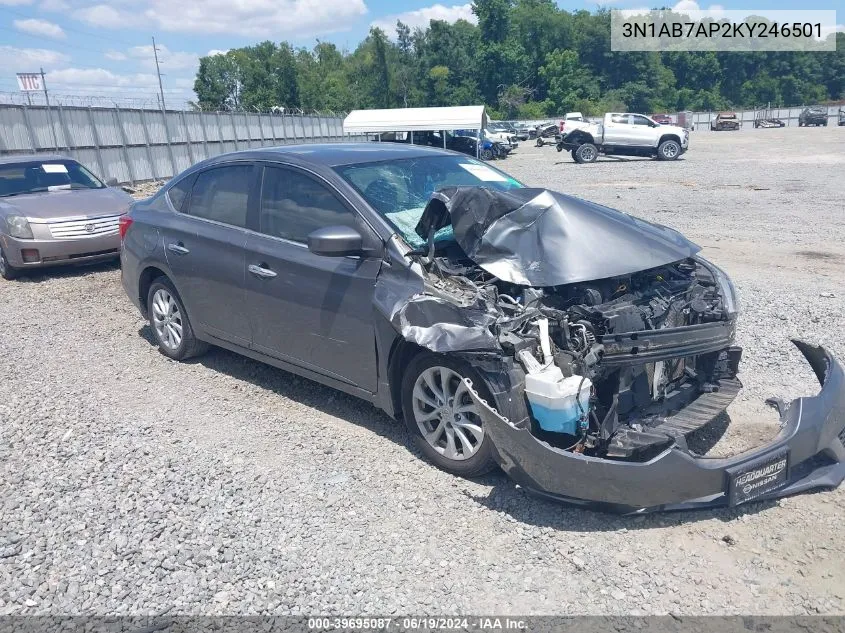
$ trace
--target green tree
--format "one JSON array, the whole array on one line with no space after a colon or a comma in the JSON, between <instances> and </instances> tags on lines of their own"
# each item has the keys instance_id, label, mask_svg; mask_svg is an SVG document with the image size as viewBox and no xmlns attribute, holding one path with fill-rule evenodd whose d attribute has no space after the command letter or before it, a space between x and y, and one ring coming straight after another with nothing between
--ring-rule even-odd
<instances>
[{"instance_id":1,"label":"green tree","mask_svg":"<svg viewBox=\"0 0 845 633\"><path fill-rule=\"evenodd\" d=\"M540 67L540 74L545 80L548 86L548 98L558 114L562 114L568 111L573 111L577 102L581 100L598 98L600 94L599 84L587 69L581 64L575 51L571 50L556 50L547 55L544 66Z\"/></svg>"},{"instance_id":2,"label":"green tree","mask_svg":"<svg viewBox=\"0 0 845 633\"><path fill-rule=\"evenodd\" d=\"M194 85L197 107L205 109L264 109L280 106L339 111L362 108L487 104L496 115L541 117L576 110L592 115L620 109L651 112L691 109L714 110L757 106L769 103L780 105L809 104L845 98L845 33L836 33L837 50L822 52L760 51L751 53L692 51L622 53L610 51L610 11L562 11L554 0L475 0L471 7L479 23L434 21L416 30L398 21L395 42L376 27L351 51L340 51L333 44L318 42L314 49L294 49L287 43L264 42L201 58Z\"/></svg>"}]
</instances>

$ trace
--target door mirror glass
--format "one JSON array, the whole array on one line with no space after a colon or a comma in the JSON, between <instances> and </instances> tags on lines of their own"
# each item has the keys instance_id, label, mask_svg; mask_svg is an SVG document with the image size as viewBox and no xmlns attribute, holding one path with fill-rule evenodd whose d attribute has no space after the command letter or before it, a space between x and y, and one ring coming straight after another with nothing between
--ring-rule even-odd
<instances>
[{"instance_id":1,"label":"door mirror glass","mask_svg":"<svg viewBox=\"0 0 845 633\"><path fill-rule=\"evenodd\" d=\"M113 177L112 177L107 180L106 181L106 185L109 187L115 187L119 186L119 183L117 179Z\"/></svg>"},{"instance_id":2,"label":"door mirror glass","mask_svg":"<svg viewBox=\"0 0 845 633\"><path fill-rule=\"evenodd\" d=\"M363 254L363 239L361 235L356 229L346 226L330 226L317 229L308 235L307 242L309 251L318 255L338 257Z\"/></svg>"}]
</instances>

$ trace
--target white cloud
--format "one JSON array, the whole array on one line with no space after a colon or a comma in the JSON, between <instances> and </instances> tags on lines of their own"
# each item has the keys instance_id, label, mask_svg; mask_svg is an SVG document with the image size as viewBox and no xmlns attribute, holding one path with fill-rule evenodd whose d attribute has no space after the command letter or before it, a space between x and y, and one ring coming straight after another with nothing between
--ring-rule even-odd
<instances>
[{"instance_id":1,"label":"white cloud","mask_svg":"<svg viewBox=\"0 0 845 633\"><path fill-rule=\"evenodd\" d=\"M70 9L70 5L64 0L42 0L39 6L39 10L47 12L61 12L66 11Z\"/></svg>"},{"instance_id":2,"label":"white cloud","mask_svg":"<svg viewBox=\"0 0 845 633\"><path fill-rule=\"evenodd\" d=\"M58 25L48 21L39 19L25 19L21 20L14 20L14 25L16 29L22 32L57 39L65 39L65 33L62 28Z\"/></svg>"},{"instance_id":3,"label":"white cloud","mask_svg":"<svg viewBox=\"0 0 845 633\"><path fill-rule=\"evenodd\" d=\"M694 0L681 0L673 6L672 9L677 12L684 11L699 11L700 9L698 3Z\"/></svg>"},{"instance_id":4,"label":"white cloud","mask_svg":"<svg viewBox=\"0 0 845 633\"><path fill-rule=\"evenodd\" d=\"M440 4L436 4L432 6L397 14L389 15L372 22L371 26L380 28L390 35L394 35L397 21L401 21L412 29L417 27L427 28L431 20L439 20L453 23L461 19L477 24L477 18L472 12L472 5L468 3L463 5L454 5L450 7Z\"/></svg>"},{"instance_id":5,"label":"white cloud","mask_svg":"<svg viewBox=\"0 0 845 633\"><path fill-rule=\"evenodd\" d=\"M0 46L0 59L2 59L5 67L12 69L16 72L30 72L37 71L39 67L53 68L66 63L70 60L68 56L60 52L46 49L17 48L10 46Z\"/></svg>"},{"instance_id":6,"label":"white cloud","mask_svg":"<svg viewBox=\"0 0 845 633\"><path fill-rule=\"evenodd\" d=\"M198 64L199 56L195 53L188 52L170 51L166 46L158 44L157 46L160 68L174 70L194 69ZM155 70L155 59L152 44L148 45L131 47L128 51L129 56L139 60L141 67L150 70Z\"/></svg>"},{"instance_id":7,"label":"white cloud","mask_svg":"<svg viewBox=\"0 0 845 633\"><path fill-rule=\"evenodd\" d=\"M147 73L119 74L100 68L93 69L67 68L48 73L46 78L48 86L60 94L73 94L110 96L114 98L139 98L147 100L151 104L156 103L159 89L156 75ZM191 89L193 82L186 79L165 82L164 90L169 106L175 105L193 97Z\"/></svg>"},{"instance_id":8,"label":"white cloud","mask_svg":"<svg viewBox=\"0 0 845 633\"><path fill-rule=\"evenodd\" d=\"M702 8L695 0L680 0L671 8L676 12L688 12L690 11L701 12L701 14L696 14L698 20L707 17L715 19L719 19L725 17L725 8L721 5L715 4L711 5L706 8Z\"/></svg>"},{"instance_id":9,"label":"white cloud","mask_svg":"<svg viewBox=\"0 0 845 633\"><path fill-rule=\"evenodd\" d=\"M108 59L115 61L124 61L127 59L127 55L119 51L109 50L104 53L104 56Z\"/></svg>"},{"instance_id":10,"label":"white cloud","mask_svg":"<svg viewBox=\"0 0 845 633\"><path fill-rule=\"evenodd\" d=\"M161 30L176 32L190 32L208 34L222 33L252 37L269 37L275 40L293 37L301 38L348 29L349 22L367 13L367 9L364 0L252 0L248 1L216 0L184 0L177 2L170 0L149 0L144 16Z\"/></svg>"},{"instance_id":11,"label":"white cloud","mask_svg":"<svg viewBox=\"0 0 845 633\"><path fill-rule=\"evenodd\" d=\"M845 24L838 24L833 27L829 26L822 26L820 35L821 35L820 39L825 39L831 34L838 32L845 32Z\"/></svg>"},{"instance_id":12,"label":"white cloud","mask_svg":"<svg viewBox=\"0 0 845 633\"><path fill-rule=\"evenodd\" d=\"M99 4L80 9L74 12L73 16L77 19L82 21L92 26L115 29L138 25L138 15L116 9L114 7L104 4Z\"/></svg>"},{"instance_id":13,"label":"white cloud","mask_svg":"<svg viewBox=\"0 0 845 633\"><path fill-rule=\"evenodd\" d=\"M210 49L206 55L207 56L224 55L228 53L230 49Z\"/></svg>"},{"instance_id":14,"label":"white cloud","mask_svg":"<svg viewBox=\"0 0 845 633\"><path fill-rule=\"evenodd\" d=\"M34 0L0 0L0 6L22 6L31 4Z\"/></svg>"},{"instance_id":15,"label":"white cloud","mask_svg":"<svg viewBox=\"0 0 845 633\"><path fill-rule=\"evenodd\" d=\"M79 68L68 68L54 71L47 74L48 85L53 85L73 87L95 87L108 88L141 87L157 87L157 79L154 74L138 73L130 75L122 75L100 68L83 69Z\"/></svg>"}]
</instances>

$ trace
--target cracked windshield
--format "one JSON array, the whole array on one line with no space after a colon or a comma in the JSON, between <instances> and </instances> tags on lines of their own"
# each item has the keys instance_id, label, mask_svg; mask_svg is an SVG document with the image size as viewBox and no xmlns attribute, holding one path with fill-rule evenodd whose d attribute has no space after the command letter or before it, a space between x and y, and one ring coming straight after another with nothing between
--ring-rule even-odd
<instances>
[{"instance_id":1,"label":"cracked windshield","mask_svg":"<svg viewBox=\"0 0 845 633\"><path fill-rule=\"evenodd\" d=\"M414 230L433 192L447 187L466 186L483 186L500 191L524 187L522 183L510 176L474 159L456 156L434 156L337 167L337 171L363 195L369 203L393 225L410 245L417 248L425 242ZM448 226L437 232L434 237L441 240L451 237L452 228Z\"/></svg>"}]
</instances>

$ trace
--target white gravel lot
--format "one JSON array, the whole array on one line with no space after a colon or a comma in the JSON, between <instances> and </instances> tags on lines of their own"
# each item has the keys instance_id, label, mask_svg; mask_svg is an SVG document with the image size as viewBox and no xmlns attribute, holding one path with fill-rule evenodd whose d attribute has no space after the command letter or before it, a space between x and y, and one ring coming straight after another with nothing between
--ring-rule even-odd
<instances>
[{"instance_id":1,"label":"white gravel lot","mask_svg":"<svg viewBox=\"0 0 845 633\"><path fill-rule=\"evenodd\" d=\"M463 481L435 469L406 447L404 430L371 406L306 380L220 350L188 364L173 363L152 348L144 323L123 292L116 266L50 271L0 285L0 614L442 614L495 612L502 614L845 614L844 489L727 509L626 518L595 513L531 498L499 472L479 481ZM776 414L761 404L766 397L816 393L818 384L789 340L793 335L824 344L845 358L845 128L793 129L693 134L690 152L674 164L641 159L602 159L594 165L577 165L554 149L523 146L499 166L529 184L572 193L678 228L704 247L704 253L733 275L742 295L743 394L730 409L731 424L715 450L732 453L776 433Z\"/></svg>"}]
</instances>

